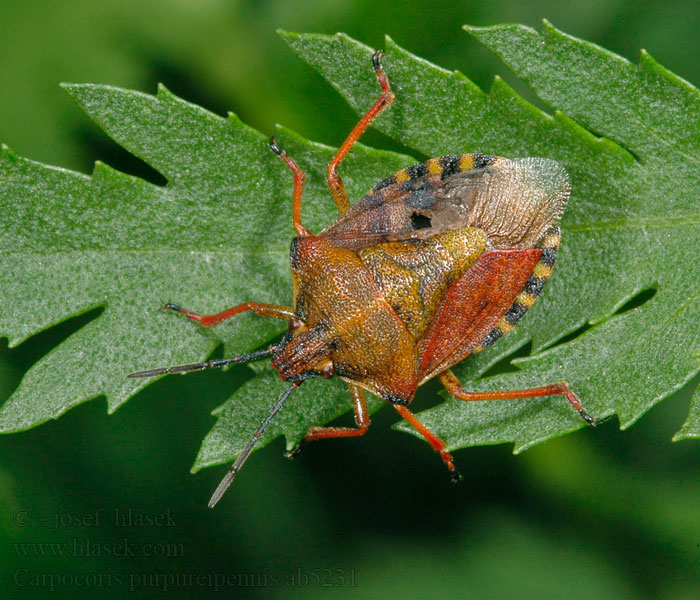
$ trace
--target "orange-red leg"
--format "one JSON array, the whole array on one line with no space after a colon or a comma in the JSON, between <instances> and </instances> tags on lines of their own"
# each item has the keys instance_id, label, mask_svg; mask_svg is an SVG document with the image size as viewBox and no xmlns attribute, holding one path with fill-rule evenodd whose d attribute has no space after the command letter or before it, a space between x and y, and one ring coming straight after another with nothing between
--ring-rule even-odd
<instances>
[{"instance_id":1,"label":"orange-red leg","mask_svg":"<svg viewBox=\"0 0 700 600\"><path fill-rule=\"evenodd\" d=\"M381 64L381 57L384 52L377 50L372 57L373 64L382 93L379 98L354 128L329 164L327 174L327 182L340 214L344 213L350 206L348 196L343 183L337 172L338 167L356 142L378 115L392 103L394 96L390 89L388 80Z\"/></svg>"},{"instance_id":2,"label":"orange-red leg","mask_svg":"<svg viewBox=\"0 0 700 600\"><path fill-rule=\"evenodd\" d=\"M301 205L303 190L306 178L305 172L299 168L297 164L291 157L287 156L286 152L280 148L273 137L270 140L270 147L273 152L282 158L292 172L294 180L293 203L293 227L299 236L309 236L312 234L301 224Z\"/></svg>"},{"instance_id":3,"label":"orange-red leg","mask_svg":"<svg viewBox=\"0 0 700 600\"><path fill-rule=\"evenodd\" d=\"M287 307L275 305L250 302L246 302L218 313L206 315L201 315L182 308L177 305L170 303L164 304L163 309L175 311L181 313L189 319L199 322L202 327L211 327L231 318L238 314L249 310L254 312L260 316L269 317L285 320L290 320L294 315L293 309Z\"/></svg>"},{"instance_id":4,"label":"orange-red leg","mask_svg":"<svg viewBox=\"0 0 700 600\"><path fill-rule=\"evenodd\" d=\"M286 455L290 457L296 457L307 443L315 440L324 439L346 437L358 437L364 435L367 431L371 423L370 415L364 391L360 388L351 384L348 384L352 400L355 417L356 427L327 427L317 426L309 428L305 437L299 445Z\"/></svg>"},{"instance_id":5,"label":"orange-red leg","mask_svg":"<svg viewBox=\"0 0 700 600\"><path fill-rule=\"evenodd\" d=\"M449 470L453 481L459 481L461 477L454 464L452 455L445 449L446 443L426 427L406 406L397 404L392 404L396 411L420 433L432 447L435 451L439 453Z\"/></svg>"},{"instance_id":6,"label":"orange-red leg","mask_svg":"<svg viewBox=\"0 0 700 600\"><path fill-rule=\"evenodd\" d=\"M527 398L532 397L555 395L565 395L569 402L587 423L595 426L597 419L589 415L582 406L576 395L571 391L567 382L563 381L540 387L521 390L478 392L464 392L458 378L448 369L438 376L440 380L450 394L456 398L467 401L472 401Z\"/></svg>"}]
</instances>

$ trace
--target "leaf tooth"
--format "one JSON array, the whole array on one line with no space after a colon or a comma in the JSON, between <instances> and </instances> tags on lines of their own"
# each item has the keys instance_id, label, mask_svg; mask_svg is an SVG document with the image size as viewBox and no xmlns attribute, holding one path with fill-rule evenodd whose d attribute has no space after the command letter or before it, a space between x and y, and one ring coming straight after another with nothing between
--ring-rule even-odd
<instances>
[{"instance_id":1,"label":"leaf tooth","mask_svg":"<svg viewBox=\"0 0 700 600\"><path fill-rule=\"evenodd\" d=\"M685 79L668 69L651 56L645 49L640 50L639 69L641 73L650 73L658 76L662 78L670 85L681 89L692 97L693 101L697 103L700 99L700 90Z\"/></svg>"},{"instance_id":2,"label":"leaf tooth","mask_svg":"<svg viewBox=\"0 0 700 600\"><path fill-rule=\"evenodd\" d=\"M562 42L569 46L573 45L582 50L585 49L594 53L600 58L604 59L624 69L629 70L633 65L628 59L605 48L592 42L571 35L557 28L547 20L543 18L543 27L541 32L533 29L530 31L542 38L544 42L554 44Z\"/></svg>"},{"instance_id":3,"label":"leaf tooth","mask_svg":"<svg viewBox=\"0 0 700 600\"><path fill-rule=\"evenodd\" d=\"M567 130L575 137L581 140L593 150L596 154L604 154L610 156L613 161L620 161L625 165L630 166L639 162L639 159L625 148L614 141L606 137L597 135L581 125L562 111L556 110L553 116L554 121L558 123L562 129Z\"/></svg>"},{"instance_id":4,"label":"leaf tooth","mask_svg":"<svg viewBox=\"0 0 700 600\"><path fill-rule=\"evenodd\" d=\"M530 113L531 117L537 121L552 120L552 117L529 102L521 96L507 83L500 76L496 75L493 80L492 86L489 91L489 96L490 100L503 105L513 103L517 104L523 109Z\"/></svg>"},{"instance_id":5,"label":"leaf tooth","mask_svg":"<svg viewBox=\"0 0 700 600\"><path fill-rule=\"evenodd\" d=\"M21 160L21 156L4 143L0 144L0 160L5 160L9 162L16 163Z\"/></svg>"},{"instance_id":6,"label":"leaf tooth","mask_svg":"<svg viewBox=\"0 0 700 600\"><path fill-rule=\"evenodd\" d=\"M179 100L163 83L159 82L157 85L156 97L160 100L165 101L177 99Z\"/></svg>"}]
</instances>

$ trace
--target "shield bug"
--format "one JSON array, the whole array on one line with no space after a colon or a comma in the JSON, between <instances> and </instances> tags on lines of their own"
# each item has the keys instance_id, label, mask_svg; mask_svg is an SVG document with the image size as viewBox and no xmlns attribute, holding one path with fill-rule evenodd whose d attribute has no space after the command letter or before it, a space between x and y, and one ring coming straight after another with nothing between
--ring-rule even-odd
<instances>
[{"instance_id":1,"label":"shield bug","mask_svg":"<svg viewBox=\"0 0 700 600\"><path fill-rule=\"evenodd\" d=\"M367 127L394 99L377 51L372 60L382 94L354 128L328 166L327 183L341 216L316 236L302 226L301 205L305 174L272 138L269 148L284 161L293 174L293 226L297 235L292 241L290 258L293 281L293 307L248 302L212 315L201 315L169 303L164 306L208 328L245 311L288 321L289 328L280 341L261 351L231 358L132 373L129 377L148 377L246 362L268 356L284 381L291 384L271 409L212 496L209 506L216 504L235 477L265 429L295 388L311 377L340 377L348 384L357 427L310 427L302 443L328 438L362 436L371 424L365 396L366 390L388 401L438 452L455 480L460 478L444 442L421 423L407 407L419 386L436 376L455 398L470 401L563 395L589 424L595 424L565 381L529 389L473 393L464 391L450 367L483 349L511 330L536 300L551 273L560 243L559 221L569 196L569 179L563 168L553 161L539 158L509 159L479 154L445 156L406 168L381 181L352 207L337 168Z\"/></svg>"}]
</instances>

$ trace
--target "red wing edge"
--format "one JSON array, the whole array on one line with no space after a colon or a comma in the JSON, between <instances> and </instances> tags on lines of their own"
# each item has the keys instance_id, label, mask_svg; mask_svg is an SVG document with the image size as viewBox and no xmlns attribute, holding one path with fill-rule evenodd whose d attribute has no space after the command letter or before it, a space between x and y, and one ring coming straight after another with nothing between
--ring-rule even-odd
<instances>
[{"instance_id":1,"label":"red wing edge","mask_svg":"<svg viewBox=\"0 0 700 600\"><path fill-rule=\"evenodd\" d=\"M542 286L529 280L537 278L533 271L542 256L541 249L508 249L487 252L456 282L449 289L432 324L418 343L419 376L422 383L474 353L481 350L512 329L520 318L535 301L536 295L526 293L528 287L537 286L537 294Z\"/></svg>"}]
</instances>

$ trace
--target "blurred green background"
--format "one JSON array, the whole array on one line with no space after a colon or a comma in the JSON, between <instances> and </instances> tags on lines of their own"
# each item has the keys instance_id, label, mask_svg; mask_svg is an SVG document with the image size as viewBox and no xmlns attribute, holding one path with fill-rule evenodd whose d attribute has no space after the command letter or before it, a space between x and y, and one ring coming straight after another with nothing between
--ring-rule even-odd
<instances>
[{"instance_id":1,"label":"blurred green background","mask_svg":"<svg viewBox=\"0 0 700 600\"><path fill-rule=\"evenodd\" d=\"M152 597L167 593L175 597L205 597L219 590L249 598L309 596L330 585L339 597L385 598L400 592L435 598L700 598L700 452L695 442L670 443L686 414L690 394L698 380L650 412L630 430L620 433L615 420L544 444L514 458L508 446L461 450L456 456L467 482L451 487L438 458L419 440L391 430L394 412L380 411L367 437L312 445L298 462L284 460L282 440L253 455L233 489L213 512L205 506L224 469L188 474L200 443L214 421L209 412L226 398L220 382L235 379L235 370L158 381L110 417L101 398L81 406L57 421L24 433L0 438L0 586L13 598L40 597L54 588L58 597ZM635 61L642 46L665 66L694 83L700 82L698 6L690 0L671 3L610 0L581 3L508 1L460 2L353 0L260 1L110 0L1 0L0 11L0 139L23 156L88 173L96 159L162 184L162 177L107 139L57 87L60 81L106 83L153 93L159 81L177 94L222 115L229 109L268 135L277 121L314 140L338 146L357 118L337 95L278 38L274 29L331 33L342 31L372 46L382 47L385 32L409 50L446 68L459 69L486 89L497 72L516 85L503 66L459 29L461 25L518 22L538 26L543 16L568 33L591 40ZM80 317L11 349L0 338L0 401L10 395L26 369L84 322ZM436 401L437 386L430 386L414 405L421 410ZM391 149L391 141L372 131L363 141Z\"/></svg>"}]
</instances>

